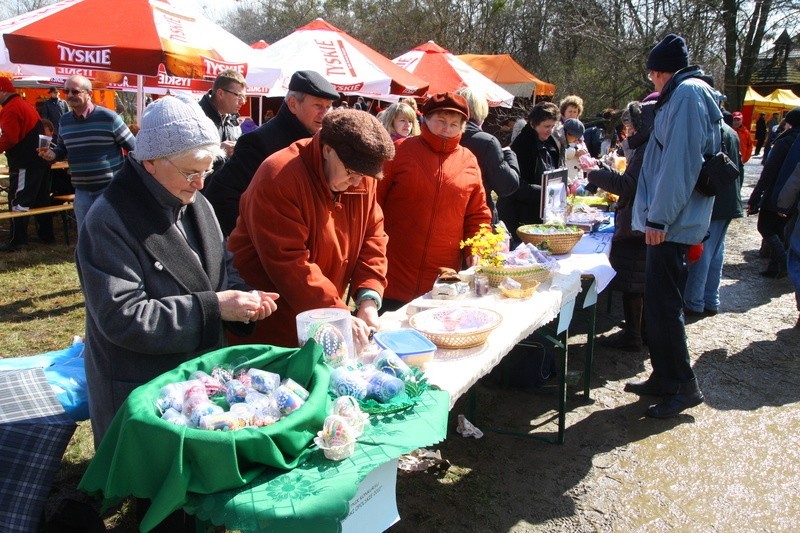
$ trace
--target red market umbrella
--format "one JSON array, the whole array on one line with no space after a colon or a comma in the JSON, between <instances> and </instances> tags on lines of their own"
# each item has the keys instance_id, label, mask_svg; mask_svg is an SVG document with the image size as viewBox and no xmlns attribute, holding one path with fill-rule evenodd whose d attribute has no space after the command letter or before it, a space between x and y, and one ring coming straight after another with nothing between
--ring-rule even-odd
<instances>
[{"instance_id":1,"label":"red market umbrella","mask_svg":"<svg viewBox=\"0 0 800 533\"><path fill-rule=\"evenodd\" d=\"M468 87L483 94L491 106L511 107L514 96L510 93L433 41L429 41L394 59L393 62L406 70L415 74L430 83L428 94L433 94L445 92L454 92L464 87Z\"/></svg>"},{"instance_id":2,"label":"red market umbrella","mask_svg":"<svg viewBox=\"0 0 800 533\"><path fill-rule=\"evenodd\" d=\"M298 70L314 70L327 79L340 93L359 94L373 98L391 94L396 95L423 96L428 85L425 81L395 65L392 61L350 35L321 19L317 19L259 51L259 58L263 63L281 68L281 74L273 84L263 86L266 96L281 96L285 94L292 74Z\"/></svg>"},{"instance_id":3,"label":"red market umbrella","mask_svg":"<svg viewBox=\"0 0 800 533\"><path fill-rule=\"evenodd\" d=\"M51 67L56 70L52 75L66 77L77 73L104 83L121 83L126 75L158 76L162 63L167 75L195 79L213 79L222 70L232 68L241 71L251 85L263 85L274 81L277 71L255 63L258 59L252 48L209 20L175 5L168 0L127 0L123 3L104 0L64 0L55 4L0 22L0 29L6 50L0 62Z\"/></svg>"}]
</instances>

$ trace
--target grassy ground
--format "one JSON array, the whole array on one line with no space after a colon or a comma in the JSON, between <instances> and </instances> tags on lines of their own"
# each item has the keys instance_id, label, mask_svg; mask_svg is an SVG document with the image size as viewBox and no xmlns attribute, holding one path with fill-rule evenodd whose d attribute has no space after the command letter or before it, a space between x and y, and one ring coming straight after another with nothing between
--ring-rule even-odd
<instances>
[{"instance_id":1,"label":"grassy ground","mask_svg":"<svg viewBox=\"0 0 800 533\"><path fill-rule=\"evenodd\" d=\"M34 238L26 250L0 255L0 318L0 337L3 341L0 357L15 357L33 355L66 348L72 343L74 336L82 336L84 331L84 305L74 260L75 227L70 228L70 245L64 244L60 218L55 217L57 243L48 245L37 243ZM89 497L77 492L77 486L94 453L91 428L89 421L80 423L64 455L45 513L50 515L65 497L91 502ZM120 531L134 530L127 505L106 514L106 524L109 529ZM7 223L0 231L0 242L6 242L10 236ZM29 236L36 232L30 226Z\"/></svg>"}]
</instances>

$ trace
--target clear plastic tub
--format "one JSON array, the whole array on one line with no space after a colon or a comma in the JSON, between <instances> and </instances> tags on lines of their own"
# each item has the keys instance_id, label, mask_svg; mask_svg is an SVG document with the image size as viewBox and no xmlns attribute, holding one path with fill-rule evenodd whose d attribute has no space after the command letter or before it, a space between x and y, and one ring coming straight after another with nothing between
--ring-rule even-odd
<instances>
[{"instance_id":1,"label":"clear plastic tub","mask_svg":"<svg viewBox=\"0 0 800 533\"><path fill-rule=\"evenodd\" d=\"M302 347L308 339L312 338L322 345L325 359L329 365L336 367L349 363L355 356L354 346L351 327L351 316L349 310L337 308L322 308L303 312L297 315L296 321L299 344Z\"/></svg>"}]
</instances>

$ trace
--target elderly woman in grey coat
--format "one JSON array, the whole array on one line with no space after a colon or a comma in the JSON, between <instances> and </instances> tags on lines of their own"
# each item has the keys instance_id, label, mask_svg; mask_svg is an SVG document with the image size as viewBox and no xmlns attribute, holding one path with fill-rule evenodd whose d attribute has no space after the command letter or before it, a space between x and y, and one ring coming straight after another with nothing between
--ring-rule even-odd
<instances>
[{"instance_id":1,"label":"elderly woman in grey coat","mask_svg":"<svg viewBox=\"0 0 800 533\"><path fill-rule=\"evenodd\" d=\"M224 346L224 327L241 336L251 333L254 323L275 311L278 294L255 291L243 282L233 265L211 205L198 193L219 151L219 133L195 102L181 97L165 97L148 106L143 115L136 148L104 193L92 207L79 231L76 259L86 305L86 334L85 357L91 420L97 447L117 410L134 388L198 355Z\"/></svg>"}]
</instances>

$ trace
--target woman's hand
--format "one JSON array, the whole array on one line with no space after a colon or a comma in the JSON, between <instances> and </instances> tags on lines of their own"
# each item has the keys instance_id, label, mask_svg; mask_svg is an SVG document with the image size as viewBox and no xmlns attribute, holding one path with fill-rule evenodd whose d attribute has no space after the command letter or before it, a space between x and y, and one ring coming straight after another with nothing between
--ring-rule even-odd
<instances>
[{"instance_id":1,"label":"woman's hand","mask_svg":"<svg viewBox=\"0 0 800 533\"><path fill-rule=\"evenodd\" d=\"M236 290L228 290L216 293L219 301L221 318L225 321L236 321L247 323L265 318L271 314L277 307L274 301L279 296L275 293L268 293L260 291L256 291L248 292Z\"/></svg>"},{"instance_id":2,"label":"woman's hand","mask_svg":"<svg viewBox=\"0 0 800 533\"><path fill-rule=\"evenodd\" d=\"M365 300L360 307L356 316L352 317L351 326L356 353L358 353L368 346L372 335L379 326L380 320L377 315L377 307L374 301L369 300ZM363 305L369 301L372 302L372 312Z\"/></svg>"},{"instance_id":3,"label":"woman's hand","mask_svg":"<svg viewBox=\"0 0 800 533\"><path fill-rule=\"evenodd\" d=\"M275 302L279 297L278 293L260 291L258 290L253 290L250 294L259 299L260 305L258 312L249 320L252 321L261 320L271 315L277 308L277 303Z\"/></svg>"}]
</instances>

